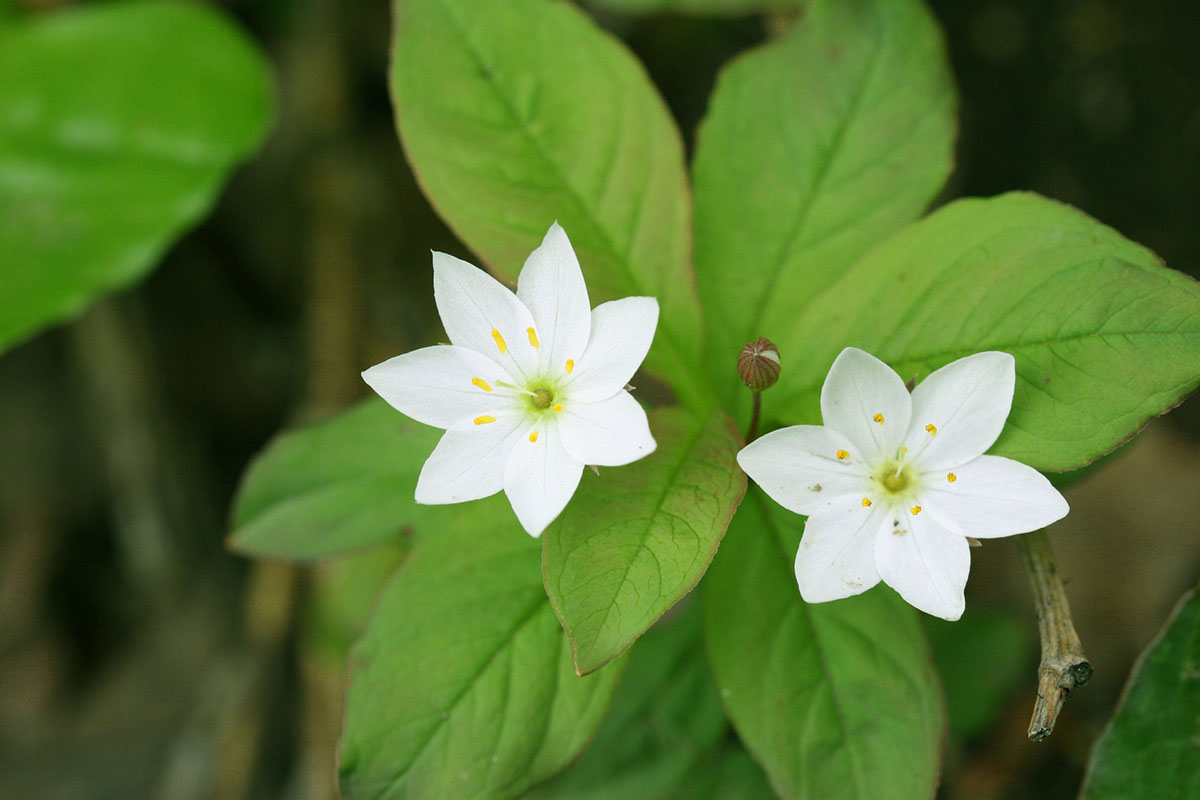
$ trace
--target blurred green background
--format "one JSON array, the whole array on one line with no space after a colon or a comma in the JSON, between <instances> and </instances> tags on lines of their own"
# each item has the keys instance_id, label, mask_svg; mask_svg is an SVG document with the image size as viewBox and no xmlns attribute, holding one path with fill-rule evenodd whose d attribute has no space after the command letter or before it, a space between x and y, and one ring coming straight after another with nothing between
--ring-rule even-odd
<instances>
[{"instance_id":1,"label":"blurred green background","mask_svg":"<svg viewBox=\"0 0 1200 800\"><path fill-rule=\"evenodd\" d=\"M430 210L406 166L394 130L385 80L390 22L387 2L244 0L224 4L265 48L276 70L278 122L263 152L237 173L212 216L183 239L148 280L0 357L0 796L7 798L334 798L334 755L339 725L344 649L396 553L303 571L281 564L248 562L225 551L226 513L247 460L280 428L327 415L366 393L359 370L441 335L432 301L429 249L468 255ZM1200 4L1188 0L933 0L945 29L962 100L958 165L944 198L1026 188L1069 202L1156 251L1173 268L1200 275ZM953 715L940 796L947 798L1063 798L1075 794L1090 747L1110 714L1132 661L1200 571L1200 406L1193 398L1068 492L1073 514L1052 531L1081 636L1098 673L1069 703L1052 738L1035 746L1024 738L1035 685L1037 638L1028 589L1012 541L991 541L974 555L966 616L957 624L929 623ZM763 39L779 21L761 18L627 17L596 10L597 18L642 57L690 141L719 67ZM62 4L40 0L0 3L36 12Z\"/></svg>"}]
</instances>

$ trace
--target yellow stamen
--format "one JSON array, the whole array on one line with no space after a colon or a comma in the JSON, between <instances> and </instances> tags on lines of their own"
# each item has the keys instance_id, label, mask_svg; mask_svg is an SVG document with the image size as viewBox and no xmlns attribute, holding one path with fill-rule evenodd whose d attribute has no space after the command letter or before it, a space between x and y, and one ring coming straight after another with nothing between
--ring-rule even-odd
<instances>
[{"instance_id":1,"label":"yellow stamen","mask_svg":"<svg viewBox=\"0 0 1200 800\"><path fill-rule=\"evenodd\" d=\"M850 457L850 453L845 450L838 450L836 453L836 457L840 460L844 460Z\"/></svg>"},{"instance_id":2,"label":"yellow stamen","mask_svg":"<svg viewBox=\"0 0 1200 800\"><path fill-rule=\"evenodd\" d=\"M501 354L505 353L507 349L507 345L502 335L497 329L493 329L491 334Z\"/></svg>"},{"instance_id":3,"label":"yellow stamen","mask_svg":"<svg viewBox=\"0 0 1200 800\"><path fill-rule=\"evenodd\" d=\"M873 417L873 421L879 424L884 424L884 418L881 413L876 413Z\"/></svg>"},{"instance_id":4,"label":"yellow stamen","mask_svg":"<svg viewBox=\"0 0 1200 800\"><path fill-rule=\"evenodd\" d=\"M957 477L955 473L952 472L947 474L946 478L948 482L952 483L956 481Z\"/></svg>"},{"instance_id":5,"label":"yellow stamen","mask_svg":"<svg viewBox=\"0 0 1200 800\"><path fill-rule=\"evenodd\" d=\"M926 425L925 429L931 436L935 436L937 433L937 427L931 423Z\"/></svg>"},{"instance_id":6,"label":"yellow stamen","mask_svg":"<svg viewBox=\"0 0 1200 800\"><path fill-rule=\"evenodd\" d=\"M922 507L918 505L911 507L910 511L914 516L920 513Z\"/></svg>"},{"instance_id":7,"label":"yellow stamen","mask_svg":"<svg viewBox=\"0 0 1200 800\"><path fill-rule=\"evenodd\" d=\"M531 328L527 328L527 332L529 340L531 346L536 348L540 347L538 339L535 332L534 328L530 327Z\"/></svg>"},{"instance_id":8,"label":"yellow stamen","mask_svg":"<svg viewBox=\"0 0 1200 800\"><path fill-rule=\"evenodd\" d=\"M555 404L552 408L553 411L557 412L561 412L564 408L562 404Z\"/></svg>"},{"instance_id":9,"label":"yellow stamen","mask_svg":"<svg viewBox=\"0 0 1200 800\"><path fill-rule=\"evenodd\" d=\"M861 502L863 507L869 507L872 505L872 501L868 498L864 497Z\"/></svg>"},{"instance_id":10,"label":"yellow stamen","mask_svg":"<svg viewBox=\"0 0 1200 800\"><path fill-rule=\"evenodd\" d=\"M567 359L565 366L565 370L567 374L571 374L573 371L575 363L572 359Z\"/></svg>"},{"instance_id":11,"label":"yellow stamen","mask_svg":"<svg viewBox=\"0 0 1200 800\"><path fill-rule=\"evenodd\" d=\"M484 380L478 377L473 377L471 383L487 392L492 392L492 387Z\"/></svg>"},{"instance_id":12,"label":"yellow stamen","mask_svg":"<svg viewBox=\"0 0 1200 800\"><path fill-rule=\"evenodd\" d=\"M534 431L529 434L529 441L534 444L537 440L539 435L537 431Z\"/></svg>"},{"instance_id":13,"label":"yellow stamen","mask_svg":"<svg viewBox=\"0 0 1200 800\"><path fill-rule=\"evenodd\" d=\"M489 415L484 415L474 418L473 422L477 425L481 425L496 422L495 418Z\"/></svg>"}]
</instances>

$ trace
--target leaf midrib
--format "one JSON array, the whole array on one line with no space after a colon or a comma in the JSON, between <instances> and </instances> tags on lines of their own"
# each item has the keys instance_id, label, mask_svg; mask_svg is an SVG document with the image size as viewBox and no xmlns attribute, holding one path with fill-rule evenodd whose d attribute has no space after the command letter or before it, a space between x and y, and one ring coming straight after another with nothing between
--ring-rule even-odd
<instances>
[{"instance_id":1,"label":"leaf midrib","mask_svg":"<svg viewBox=\"0 0 1200 800\"><path fill-rule=\"evenodd\" d=\"M772 296L777 294L777 282L798 239L808 227L809 216L832 171L834 163L839 159L842 143L853 122L857 123L863 99L874 80L876 71L882 59L883 47L872 46L869 60L861 81L850 101L846 112L834 133L827 155L819 165L811 191L805 197L801 208L795 216L790 230L776 255L767 280L752 313L752 325L747 325L745 330L758 326L766 315ZM815 298L811 298L794 311L796 315L802 314ZM882 37L876 37L874 41L879 42ZM881 19L881 24L886 24L886 20Z\"/></svg>"},{"instance_id":2,"label":"leaf midrib","mask_svg":"<svg viewBox=\"0 0 1200 800\"><path fill-rule=\"evenodd\" d=\"M564 190L567 197L582 212L582 217L597 234L599 239L623 273L626 283L640 292L653 296L638 279L628 254L618 247L612 235L600 222L585 202L582 195L566 177L559 165L549 154L530 130L495 78L496 72L474 45L460 21L452 10L454 4L443 0L437 0L462 41L466 43L466 50L484 75L483 82L490 87L514 123L514 127L528 143L532 152L547 166L551 175ZM685 356L673 325L669 323L662 327L673 361L686 371L694 382L702 378Z\"/></svg>"},{"instance_id":3,"label":"leaf midrib","mask_svg":"<svg viewBox=\"0 0 1200 800\"><path fill-rule=\"evenodd\" d=\"M456 708L476 685L483 674L489 670L500 654L506 650L524 627L530 623L543 608L544 596L538 591L532 604L520 617L514 626L500 639L499 643L471 676L466 680L462 689L449 703L444 706L442 714L408 763L398 769L397 774L389 781L385 794L390 795L416 765L427 751L440 730L448 724Z\"/></svg>"},{"instance_id":4,"label":"leaf midrib","mask_svg":"<svg viewBox=\"0 0 1200 800\"><path fill-rule=\"evenodd\" d=\"M616 606L616 597L627 583L630 570L640 554L648 550L646 543L655 520L659 515L666 498L680 473L687 462L689 456L707 429L709 420L705 419L696 429L680 452L680 456L672 468L669 476L653 505L653 510L648 521L638 533L638 543L634 556L626 560L622 572L622 576L612 597L612 602L607 604L602 621L596 628L597 632L591 643L593 648L600 635L599 632L608 625L608 621ZM572 643L573 653L576 652L576 642L570 626L565 626ZM659 593L659 602L667 595ZM617 653L610 658L607 663L621 654ZM648 629L653 620L642 629ZM599 664L594 669L600 668L604 664ZM686 593L687 589L679 596Z\"/></svg>"},{"instance_id":5,"label":"leaf midrib","mask_svg":"<svg viewBox=\"0 0 1200 800\"><path fill-rule=\"evenodd\" d=\"M846 749L850 755L852 780L854 784L856 797L868 800L868 795L864 794L861 775L862 769L850 732L850 728L834 678L834 674L830 667L819 635L807 603L800 599L800 604L809 629L812 633L813 646L830 691L841 732L841 740L847 744ZM780 532L761 493L755 491L753 494L765 524L771 530L771 539L781 559L790 584L792 572L787 567L795 560L787 554Z\"/></svg>"}]
</instances>

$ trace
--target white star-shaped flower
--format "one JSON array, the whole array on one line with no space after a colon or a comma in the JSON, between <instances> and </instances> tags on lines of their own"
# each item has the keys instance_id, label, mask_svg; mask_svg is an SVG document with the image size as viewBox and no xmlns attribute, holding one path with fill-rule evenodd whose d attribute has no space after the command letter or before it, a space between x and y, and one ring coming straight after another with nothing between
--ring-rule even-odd
<instances>
[{"instance_id":1,"label":"white star-shaped flower","mask_svg":"<svg viewBox=\"0 0 1200 800\"><path fill-rule=\"evenodd\" d=\"M1064 517L1070 509L1061 494L1038 471L1008 458L982 455L998 438L1010 411L1015 381L1014 357L1004 352L983 352L956 361L932 373L910 394L900 376L881 361L860 349L846 348L834 361L821 392L822 426L795 426L769 433L741 450L737 461L768 495L790 510L808 517L795 565L801 596L808 602L824 602L862 593L882 580L916 608L947 620L957 620L965 608L964 591L970 565L969 538L994 538L1033 531Z\"/></svg>"},{"instance_id":2,"label":"white star-shaped flower","mask_svg":"<svg viewBox=\"0 0 1200 800\"><path fill-rule=\"evenodd\" d=\"M650 454L656 447L644 410L624 388L648 352L658 320L658 302L652 297L628 297L591 308L579 263L564 230L556 222L523 265L515 294L481 270L448 254L433 252L435 302L451 344L428 347L395 357L363 372L364 380L393 407L419 422L447 430L421 470L414 496L419 504L447 504L480 499L504 490L521 524L531 536L539 536L573 497L585 465L621 466Z\"/></svg>"}]
</instances>

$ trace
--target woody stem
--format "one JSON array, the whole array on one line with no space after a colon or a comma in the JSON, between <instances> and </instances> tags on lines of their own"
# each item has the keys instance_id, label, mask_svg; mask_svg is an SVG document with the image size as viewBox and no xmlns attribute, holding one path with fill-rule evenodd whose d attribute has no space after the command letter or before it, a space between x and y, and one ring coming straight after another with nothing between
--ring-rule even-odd
<instances>
[{"instance_id":1,"label":"woody stem","mask_svg":"<svg viewBox=\"0 0 1200 800\"><path fill-rule=\"evenodd\" d=\"M1092 678L1093 670L1084 653L1080 639L1074 627L1069 606L1048 536L1043 529L1016 538L1033 591L1042 650L1036 701L1028 733L1031 741L1042 741L1051 734L1065 700L1074 689L1087 683Z\"/></svg>"}]
</instances>

